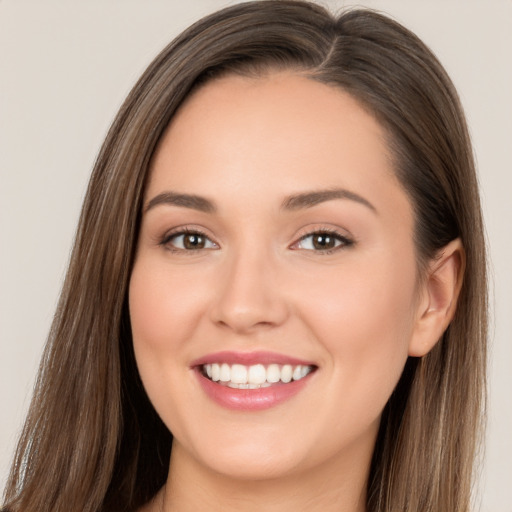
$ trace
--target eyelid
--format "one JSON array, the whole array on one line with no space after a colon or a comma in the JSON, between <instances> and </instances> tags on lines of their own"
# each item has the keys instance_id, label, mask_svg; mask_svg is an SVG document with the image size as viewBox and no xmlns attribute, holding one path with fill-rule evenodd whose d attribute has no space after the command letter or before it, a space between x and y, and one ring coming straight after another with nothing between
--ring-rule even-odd
<instances>
[{"instance_id":1,"label":"eyelid","mask_svg":"<svg viewBox=\"0 0 512 512\"><path fill-rule=\"evenodd\" d=\"M168 231L159 239L159 245L163 246L168 250L172 252L187 253L201 252L207 250L219 249L219 244L213 240L211 236L206 233L203 229L193 226L179 226ZM200 248L195 250L185 249L174 247L170 244L171 240L176 237L187 235L188 234L192 234L201 236L213 244L215 247Z\"/></svg>"},{"instance_id":2,"label":"eyelid","mask_svg":"<svg viewBox=\"0 0 512 512\"><path fill-rule=\"evenodd\" d=\"M313 253L320 254L328 254L351 247L355 244L354 238L343 230L331 227L319 226L312 228L308 228L307 232L304 233L289 247L293 250L302 250ZM306 249L297 247L300 243L308 238L318 234L323 234L333 236L340 243L334 247L326 249Z\"/></svg>"}]
</instances>

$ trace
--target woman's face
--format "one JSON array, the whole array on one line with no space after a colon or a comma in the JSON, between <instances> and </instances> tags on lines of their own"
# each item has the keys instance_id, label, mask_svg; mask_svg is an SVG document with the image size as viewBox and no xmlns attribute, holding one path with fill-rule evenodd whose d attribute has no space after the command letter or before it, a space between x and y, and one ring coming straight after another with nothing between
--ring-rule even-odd
<instances>
[{"instance_id":1,"label":"woman's face","mask_svg":"<svg viewBox=\"0 0 512 512\"><path fill-rule=\"evenodd\" d=\"M239 478L266 478L323 468L368 468L381 413L401 374L415 331L419 295L413 236L413 217L410 202L394 175L382 127L352 97L342 91L295 74L282 72L256 79L231 76L210 82L191 96L174 117L153 158L129 295L132 331L137 364L149 398L174 437L173 452L215 472Z\"/></svg>"}]
</instances>

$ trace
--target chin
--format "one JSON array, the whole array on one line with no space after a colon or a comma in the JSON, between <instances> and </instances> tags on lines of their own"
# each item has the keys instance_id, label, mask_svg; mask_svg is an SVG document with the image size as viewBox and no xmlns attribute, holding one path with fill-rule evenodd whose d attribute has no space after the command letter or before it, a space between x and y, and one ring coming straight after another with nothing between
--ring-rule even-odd
<instances>
[{"instance_id":1,"label":"chin","mask_svg":"<svg viewBox=\"0 0 512 512\"><path fill-rule=\"evenodd\" d=\"M304 453L298 440L284 439L282 435L271 437L262 433L260 428L258 435L247 431L239 431L233 435L204 438L199 442L182 448L188 451L200 465L223 477L244 481L254 481L278 478L294 473L301 467L307 465L308 453Z\"/></svg>"},{"instance_id":2,"label":"chin","mask_svg":"<svg viewBox=\"0 0 512 512\"><path fill-rule=\"evenodd\" d=\"M218 451L214 460L205 461L210 469L226 478L243 481L259 481L275 479L279 479L294 474L300 465L294 457L287 457L283 454L267 453L262 453L258 449L256 455L253 450L247 450L246 453L219 453Z\"/></svg>"}]
</instances>

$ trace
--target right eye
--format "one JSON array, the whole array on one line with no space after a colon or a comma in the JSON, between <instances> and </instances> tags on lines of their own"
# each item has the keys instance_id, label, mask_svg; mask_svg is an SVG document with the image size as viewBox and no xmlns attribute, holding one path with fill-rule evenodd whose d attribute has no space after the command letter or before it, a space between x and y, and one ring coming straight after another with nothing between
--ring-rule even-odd
<instances>
[{"instance_id":1,"label":"right eye","mask_svg":"<svg viewBox=\"0 0 512 512\"><path fill-rule=\"evenodd\" d=\"M173 233L168 235L162 240L162 244L173 251L195 251L203 249L214 249L218 248L217 244L210 240L205 234L198 231L187 230Z\"/></svg>"}]
</instances>

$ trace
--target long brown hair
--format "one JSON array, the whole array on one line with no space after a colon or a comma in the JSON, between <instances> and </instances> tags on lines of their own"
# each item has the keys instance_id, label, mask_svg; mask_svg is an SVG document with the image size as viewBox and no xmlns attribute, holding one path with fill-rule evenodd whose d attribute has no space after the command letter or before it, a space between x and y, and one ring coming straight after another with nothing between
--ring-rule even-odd
<instances>
[{"instance_id":1,"label":"long brown hair","mask_svg":"<svg viewBox=\"0 0 512 512\"><path fill-rule=\"evenodd\" d=\"M195 87L225 73L260 74L276 69L291 69L349 92L380 121L386 131L398 178L411 199L415 214L415 239L420 269L444 244L460 236L466 253L466 271L455 318L435 348L423 358L409 358L401 378L384 411L368 481L367 510L374 512L468 512L473 469L484 402L487 314L485 247L477 183L469 136L459 100L449 77L432 53L413 33L386 17L368 10L347 10L336 17L315 4L290 0L269 0L235 5L202 19L177 37L150 65L126 99L108 134L92 173L63 290L43 358L30 410L21 436L5 494L5 508L11 512L134 510L154 496L167 477L172 437L154 411L142 387L134 360L127 304L127 291L137 239L141 206L150 159L161 136L180 104Z\"/></svg>"}]
</instances>

